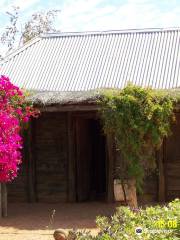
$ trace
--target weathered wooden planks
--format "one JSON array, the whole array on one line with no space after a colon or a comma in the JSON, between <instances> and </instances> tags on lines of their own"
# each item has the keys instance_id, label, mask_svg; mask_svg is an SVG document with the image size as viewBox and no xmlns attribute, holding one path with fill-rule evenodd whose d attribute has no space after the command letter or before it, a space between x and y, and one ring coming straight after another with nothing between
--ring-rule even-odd
<instances>
[{"instance_id":1,"label":"weathered wooden planks","mask_svg":"<svg viewBox=\"0 0 180 240\"><path fill-rule=\"evenodd\" d=\"M109 202L113 202L114 200L114 187L113 183L114 173L114 159L115 155L114 144L114 139L112 135L108 134L107 137L107 154L108 162L107 160L108 164L108 172L107 177L108 175L107 188L107 201Z\"/></svg>"},{"instance_id":2,"label":"weathered wooden planks","mask_svg":"<svg viewBox=\"0 0 180 240\"><path fill-rule=\"evenodd\" d=\"M76 187L75 170L76 172L75 167L75 159L74 142L74 133L73 124L72 113L68 112L67 116L68 132L68 139L67 143L68 147L68 202L75 202L76 200L76 193L75 189Z\"/></svg>"},{"instance_id":3,"label":"weathered wooden planks","mask_svg":"<svg viewBox=\"0 0 180 240\"><path fill-rule=\"evenodd\" d=\"M166 139L165 151L164 162L165 183L166 188L165 191L166 197L166 201L169 201L174 199L175 198L180 198L180 146L179 148L180 140L180 113L176 113L176 122L173 124L172 129L172 135Z\"/></svg>"},{"instance_id":4,"label":"weathered wooden planks","mask_svg":"<svg viewBox=\"0 0 180 240\"><path fill-rule=\"evenodd\" d=\"M164 163L164 148L165 140L162 145L160 150L157 153L157 158L159 174L158 177L159 177L158 186L158 198L159 202L164 202L166 200L165 197L165 180Z\"/></svg>"}]
</instances>

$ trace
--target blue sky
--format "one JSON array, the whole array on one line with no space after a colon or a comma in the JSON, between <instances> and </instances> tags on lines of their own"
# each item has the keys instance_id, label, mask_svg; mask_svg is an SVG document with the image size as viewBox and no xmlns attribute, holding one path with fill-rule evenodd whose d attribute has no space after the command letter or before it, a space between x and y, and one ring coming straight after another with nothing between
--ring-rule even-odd
<instances>
[{"instance_id":1,"label":"blue sky","mask_svg":"<svg viewBox=\"0 0 180 240\"><path fill-rule=\"evenodd\" d=\"M12 5L20 7L23 21L35 11L47 9L59 9L61 12L56 23L58 29L62 31L76 31L99 30L141 28L171 27L180 27L180 0L58 0L0 0L0 29L1 31L6 24L8 19L4 13L11 8Z\"/></svg>"}]
</instances>

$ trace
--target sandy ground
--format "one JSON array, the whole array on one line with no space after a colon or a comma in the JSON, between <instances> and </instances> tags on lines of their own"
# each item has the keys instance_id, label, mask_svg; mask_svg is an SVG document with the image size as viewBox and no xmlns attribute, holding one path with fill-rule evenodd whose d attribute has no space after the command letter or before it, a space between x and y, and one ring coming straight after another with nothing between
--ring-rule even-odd
<instances>
[{"instance_id":1,"label":"sandy ground","mask_svg":"<svg viewBox=\"0 0 180 240\"><path fill-rule=\"evenodd\" d=\"M34 204L24 204L20 203L16 204L9 204L8 209L8 217L6 218L0 219L0 240L52 240L53 236L52 235L55 229L60 228L65 230L74 228L75 229L88 229L94 234L98 231L95 224L95 219L97 215L103 215L110 216L114 212L116 205L104 203L92 202L93 203L65 204L42 204L38 203ZM54 209L56 211L53 222L51 216Z\"/></svg>"}]
</instances>

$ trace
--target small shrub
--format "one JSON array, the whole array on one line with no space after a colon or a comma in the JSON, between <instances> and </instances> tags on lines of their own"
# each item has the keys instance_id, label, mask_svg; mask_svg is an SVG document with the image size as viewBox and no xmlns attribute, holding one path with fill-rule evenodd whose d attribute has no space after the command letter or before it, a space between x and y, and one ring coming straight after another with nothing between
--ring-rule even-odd
<instances>
[{"instance_id":1,"label":"small shrub","mask_svg":"<svg viewBox=\"0 0 180 240\"><path fill-rule=\"evenodd\" d=\"M96 223L100 230L99 234L93 238L89 233L76 233L76 240L85 240L83 239L92 240L134 240L138 239L149 240L176 240L180 239L180 200L177 199L170 203L166 206L162 206L148 207L144 209L131 209L127 207L119 207L111 218L103 217L97 217ZM138 234L136 232L137 229L141 230L142 228L142 233Z\"/></svg>"}]
</instances>

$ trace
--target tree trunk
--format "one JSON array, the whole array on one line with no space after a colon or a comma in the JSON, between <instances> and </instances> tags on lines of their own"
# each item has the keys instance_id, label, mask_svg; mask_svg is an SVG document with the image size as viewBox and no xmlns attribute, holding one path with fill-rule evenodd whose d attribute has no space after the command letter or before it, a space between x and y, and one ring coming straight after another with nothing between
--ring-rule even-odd
<instances>
[{"instance_id":1,"label":"tree trunk","mask_svg":"<svg viewBox=\"0 0 180 240\"><path fill-rule=\"evenodd\" d=\"M123 191L125 204L128 205L126 192L124 182L125 181L121 180L122 188Z\"/></svg>"},{"instance_id":2,"label":"tree trunk","mask_svg":"<svg viewBox=\"0 0 180 240\"><path fill-rule=\"evenodd\" d=\"M129 179L128 183L129 187L128 185L129 191L129 196L130 200L129 202L129 206L133 208L137 208L138 206L137 200L136 187L136 180L134 179Z\"/></svg>"}]
</instances>

